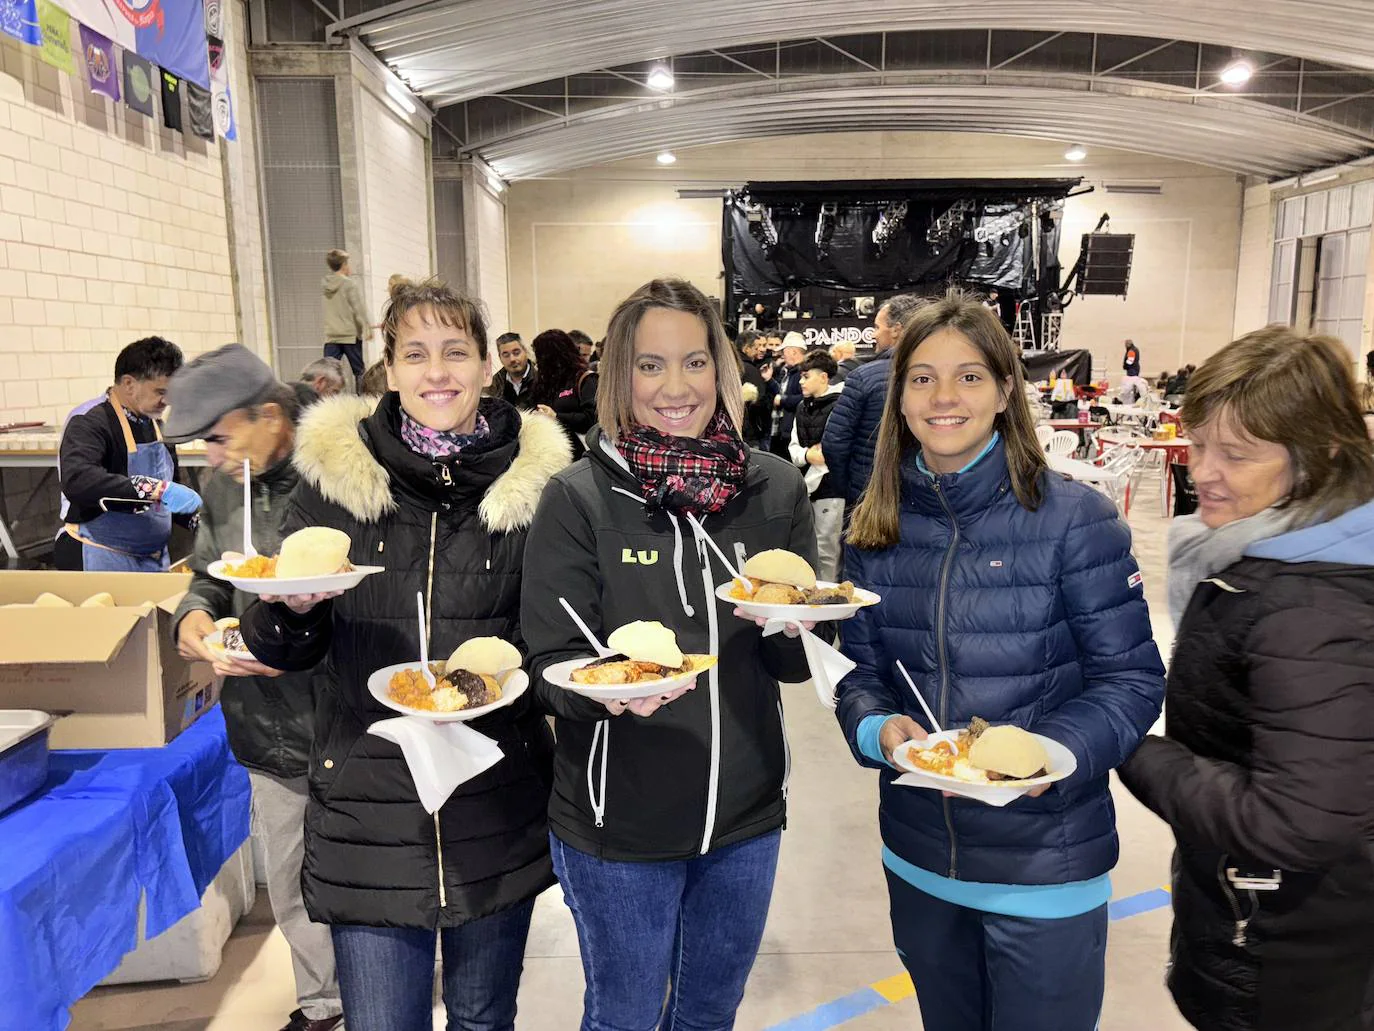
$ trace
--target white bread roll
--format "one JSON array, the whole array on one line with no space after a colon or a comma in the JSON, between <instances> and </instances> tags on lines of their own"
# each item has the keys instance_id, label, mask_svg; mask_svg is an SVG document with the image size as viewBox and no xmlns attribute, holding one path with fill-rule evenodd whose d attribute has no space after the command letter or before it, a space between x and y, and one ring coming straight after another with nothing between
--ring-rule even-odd
<instances>
[{"instance_id":1,"label":"white bread roll","mask_svg":"<svg viewBox=\"0 0 1374 1031\"><path fill-rule=\"evenodd\" d=\"M500 674L521 667L522 656L516 647L497 637L480 637L471 639L462 644L450 655L445 668L447 672L462 670L489 677L496 677Z\"/></svg>"},{"instance_id":2,"label":"white bread roll","mask_svg":"<svg viewBox=\"0 0 1374 1031\"><path fill-rule=\"evenodd\" d=\"M1018 727L1004 725L987 728L972 745L969 754L969 763L982 770L997 773L1013 779L1023 779L1033 777L1048 766L1048 756L1043 746L1032 734Z\"/></svg>"},{"instance_id":3,"label":"white bread roll","mask_svg":"<svg viewBox=\"0 0 1374 1031\"><path fill-rule=\"evenodd\" d=\"M607 644L612 650L632 660L655 663L671 668L681 667L684 661L683 654L678 647L674 633L659 621L635 621L618 628L608 637Z\"/></svg>"},{"instance_id":4,"label":"white bread roll","mask_svg":"<svg viewBox=\"0 0 1374 1031\"><path fill-rule=\"evenodd\" d=\"M49 592L44 592L38 596L34 603L34 607L45 608L70 608L74 607L70 602L56 595Z\"/></svg>"},{"instance_id":5,"label":"white bread roll","mask_svg":"<svg viewBox=\"0 0 1374 1031\"><path fill-rule=\"evenodd\" d=\"M88 598L81 603L81 608L110 607L115 607L115 601L110 593L106 592L100 592Z\"/></svg>"},{"instance_id":6,"label":"white bread roll","mask_svg":"<svg viewBox=\"0 0 1374 1031\"><path fill-rule=\"evenodd\" d=\"M276 565L276 578L289 579L323 576L338 572L346 562L351 542L348 535L336 529L324 527L307 527L288 536L282 542Z\"/></svg>"},{"instance_id":7,"label":"white bread roll","mask_svg":"<svg viewBox=\"0 0 1374 1031\"><path fill-rule=\"evenodd\" d=\"M750 580L785 584L805 590L816 588L816 578L814 570L801 556L783 549L772 549L760 552L748 559L741 570L744 576Z\"/></svg>"}]
</instances>

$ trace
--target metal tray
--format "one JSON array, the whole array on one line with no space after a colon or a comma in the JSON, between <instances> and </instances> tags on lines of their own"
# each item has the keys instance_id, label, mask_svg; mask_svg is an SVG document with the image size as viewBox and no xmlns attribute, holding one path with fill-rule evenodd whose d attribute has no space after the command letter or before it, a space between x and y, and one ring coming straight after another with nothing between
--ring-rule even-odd
<instances>
[{"instance_id":1,"label":"metal tray","mask_svg":"<svg viewBox=\"0 0 1374 1031\"><path fill-rule=\"evenodd\" d=\"M49 731L56 718L48 713L34 710L0 710L0 815L12 809L38 791L47 780L49 764Z\"/></svg>"}]
</instances>

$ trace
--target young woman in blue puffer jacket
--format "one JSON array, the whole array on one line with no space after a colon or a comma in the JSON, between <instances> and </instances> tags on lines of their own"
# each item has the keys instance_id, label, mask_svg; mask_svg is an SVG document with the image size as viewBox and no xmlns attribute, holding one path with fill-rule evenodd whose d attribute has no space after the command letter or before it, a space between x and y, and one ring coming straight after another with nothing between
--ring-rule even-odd
<instances>
[{"instance_id":1,"label":"young woman in blue puffer jacket","mask_svg":"<svg viewBox=\"0 0 1374 1031\"><path fill-rule=\"evenodd\" d=\"M858 762L882 770L880 821L896 946L913 978L926 1031L1094 1031L1100 1014L1104 987L1109 877L1119 853L1108 773L1131 755L1161 710L1164 679L1128 529L1105 496L1050 472L1035 436L1015 346L993 313L954 291L912 316L896 349L871 482L854 515L845 559L847 576L884 599L845 625L844 648L858 666L840 685L838 716ZM920 708L895 666L901 660L946 728L963 727L976 715L994 724L1014 724L1064 744L1078 761L1073 776L1000 808L895 783L892 749L927 734Z\"/></svg>"}]
</instances>

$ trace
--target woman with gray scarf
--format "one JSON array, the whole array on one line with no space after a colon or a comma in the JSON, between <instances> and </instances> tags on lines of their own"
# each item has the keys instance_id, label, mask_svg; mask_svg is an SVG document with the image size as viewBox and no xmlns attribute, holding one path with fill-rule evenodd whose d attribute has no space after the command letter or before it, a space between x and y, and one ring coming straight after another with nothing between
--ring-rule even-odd
<instances>
[{"instance_id":1,"label":"woman with gray scarf","mask_svg":"<svg viewBox=\"0 0 1374 1031\"><path fill-rule=\"evenodd\" d=\"M1374 971L1374 866L1370 848L1374 819L1374 467L1348 359L1340 342L1272 326L1234 342L1205 363L1191 378L1181 417L1193 442L1190 466L1201 504L1197 515L1177 519L1170 537L1170 607L1178 634L1166 693L1166 736L1147 738L1119 773L1126 786L1175 831L1170 989L1184 1017L1203 1031L1349 1031L1373 1026L1364 999Z\"/></svg>"}]
</instances>

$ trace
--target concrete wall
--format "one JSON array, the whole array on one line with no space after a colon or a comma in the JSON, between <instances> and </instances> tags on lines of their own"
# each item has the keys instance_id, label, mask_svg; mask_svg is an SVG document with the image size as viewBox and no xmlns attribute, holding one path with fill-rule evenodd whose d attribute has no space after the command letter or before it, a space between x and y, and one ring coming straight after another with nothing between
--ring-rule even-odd
<instances>
[{"instance_id":1,"label":"concrete wall","mask_svg":"<svg viewBox=\"0 0 1374 1031\"><path fill-rule=\"evenodd\" d=\"M1064 316L1063 346L1091 348L1097 365L1119 374L1121 340L1131 336L1142 348L1148 373L1200 360L1230 340L1235 313L1243 183L1226 171L1128 153L1095 149L1081 165L1064 161L1062 145L1018 138L967 134L859 133L791 137L681 151L676 164L664 170L651 157L601 166L554 179L513 183L508 196L511 327L529 334L550 326L577 325L595 336L602 332L613 305L651 276L670 272L686 276L710 294L722 294L719 200L677 200L677 187L729 187L749 180L911 178L1082 177L1098 191L1066 204L1062 256L1066 269L1077 258L1080 234L1091 229L1103 211L1112 213L1112 231L1136 233L1135 261L1128 298L1079 298ZM1104 182L1159 182L1159 196L1104 193Z\"/></svg>"},{"instance_id":2,"label":"concrete wall","mask_svg":"<svg viewBox=\"0 0 1374 1031\"><path fill-rule=\"evenodd\" d=\"M76 76L63 75L37 59L34 50L0 34L0 340L0 422L36 419L58 424L74 405L98 394L111 382L115 356L126 343L151 334L167 336L191 356L237 338L237 328L226 216L222 141L209 142L163 129L160 115L151 120L88 90L81 65Z\"/></svg>"},{"instance_id":3,"label":"concrete wall","mask_svg":"<svg viewBox=\"0 0 1374 1031\"><path fill-rule=\"evenodd\" d=\"M1267 183L1258 180L1245 188L1241 236L1239 248L1233 336L1238 337L1267 325L1274 244L1274 215L1270 188Z\"/></svg>"},{"instance_id":4,"label":"concrete wall","mask_svg":"<svg viewBox=\"0 0 1374 1031\"><path fill-rule=\"evenodd\" d=\"M374 321L380 321L387 294L387 279L398 272L414 279L426 279L434 269L430 242L428 141L395 113L390 102L364 90L359 109L363 154L363 213L368 222L369 249L364 266ZM370 360L380 356L380 335L366 351Z\"/></svg>"}]
</instances>

